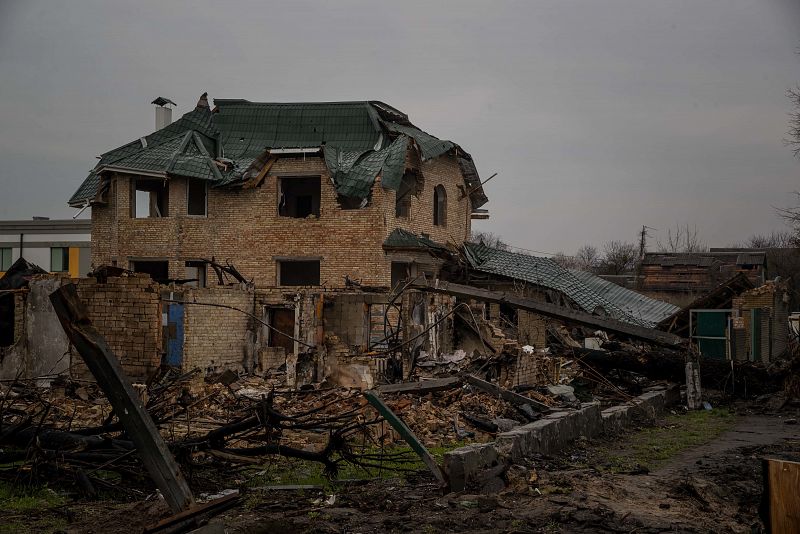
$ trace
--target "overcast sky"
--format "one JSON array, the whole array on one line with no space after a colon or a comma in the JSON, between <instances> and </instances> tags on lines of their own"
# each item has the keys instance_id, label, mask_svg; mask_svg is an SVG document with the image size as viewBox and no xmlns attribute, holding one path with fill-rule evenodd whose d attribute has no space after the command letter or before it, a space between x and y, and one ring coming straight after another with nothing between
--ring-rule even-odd
<instances>
[{"instance_id":1,"label":"overcast sky","mask_svg":"<svg viewBox=\"0 0 800 534\"><path fill-rule=\"evenodd\" d=\"M491 219L476 222L475 229L494 232L513 245L533 250L574 252L580 245L616 239L635 241L642 225L653 227L653 243L677 223L695 225L706 244L717 247L784 226L772 208L791 205L793 191L800 190L800 163L783 143L791 106L784 91L800 81L800 0L705 1L689 0L470 2L234 2L51 2L0 0L0 219L73 216L66 204L100 154L154 130L153 98L164 95L178 103L177 115L191 110L204 90L212 97L272 101L382 100L407 113L414 124L438 137L454 140L471 153L483 178L499 173L486 187Z\"/></svg>"}]
</instances>

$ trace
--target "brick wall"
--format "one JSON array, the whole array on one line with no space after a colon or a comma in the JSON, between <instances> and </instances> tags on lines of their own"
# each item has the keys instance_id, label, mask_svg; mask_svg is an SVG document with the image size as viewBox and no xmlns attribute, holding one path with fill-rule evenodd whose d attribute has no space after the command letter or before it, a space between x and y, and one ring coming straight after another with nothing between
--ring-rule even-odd
<instances>
[{"instance_id":1,"label":"brick wall","mask_svg":"<svg viewBox=\"0 0 800 534\"><path fill-rule=\"evenodd\" d=\"M184 290L178 298L188 303L184 305L184 330L183 369L188 370L198 368L205 372L213 372L225 369L241 369L244 361L245 347L250 319L247 315L234 310L191 303L214 303L252 312L253 304L253 291L244 290L240 286L222 287ZM260 313L257 309L256 316Z\"/></svg>"},{"instance_id":2,"label":"brick wall","mask_svg":"<svg viewBox=\"0 0 800 534\"><path fill-rule=\"evenodd\" d=\"M756 309L761 310L760 329L760 352L762 361L767 362L780 356L786 348L788 339L788 301L785 284L770 281L760 287L745 292L733 300L732 305L741 318L735 321L743 326L745 332L746 354L749 359L751 353L752 331L752 310ZM741 350L737 348L737 356Z\"/></svg>"},{"instance_id":3,"label":"brick wall","mask_svg":"<svg viewBox=\"0 0 800 534\"><path fill-rule=\"evenodd\" d=\"M122 364L124 370L131 380L143 382L157 370L161 363L162 337L160 303L157 283L153 283L146 274L127 277L111 277L104 283L99 283L93 278L84 278L71 281L76 283L78 295L87 306L92 323L104 337L112 350ZM91 379L91 374L77 355L73 360L72 375L77 378Z\"/></svg>"},{"instance_id":4,"label":"brick wall","mask_svg":"<svg viewBox=\"0 0 800 534\"><path fill-rule=\"evenodd\" d=\"M130 175L113 175L108 205L92 207L92 262L95 266L114 263L127 268L131 259L168 259L170 277L185 277L185 261L213 257L222 262L229 260L247 279L253 279L258 288L277 285L276 257L321 257L321 284L330 287L343 287L346 275L367 285L386 286L390 285L390 261L382 251L382 243L394 228L400 227L415 233L426 233L439 242L462 241L469 235L471 207L467 198L460 199L463 180L455 158L443 156L422 164L424 179L422 188L412 200L410 218L395 218L395 192L383 189L378 178L373 188L369 205L362 209L344 210L340 205L324 161L319 157L279 159L261 187L245 190L209 189L207 218L186 215L186 179L170 178L168 216L163 218L131 219L130 214ZM321 197L320 216L300 219L278 216L279 177L294 175L318 174L321 178ZM447 225L443 227L433 225L433 188L441 183L447 193Z\"/></svg>"},{"instance_id":5,"label":"brick wall","mask_svg":"<svg viewBox=\"0 0 800 534\"><path fill-rule=\"evenodd\" d=\"M523 310L517 310L518 334L518 340L520 345L531 345L538 349L546 348L546 328L547 324L544 317L535 313Z\"/></svg>"}]
</instances>

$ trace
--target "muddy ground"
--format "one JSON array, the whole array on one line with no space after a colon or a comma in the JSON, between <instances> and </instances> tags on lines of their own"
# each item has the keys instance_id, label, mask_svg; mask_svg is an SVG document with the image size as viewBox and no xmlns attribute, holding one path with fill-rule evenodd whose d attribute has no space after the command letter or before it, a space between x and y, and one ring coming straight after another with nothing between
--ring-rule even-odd
<instances>
[{"instance_id":1,"label":"muddy ground","mask_svg":"<svg viewBox=\"0 0 800 534\"><path fill-rule=\"evenodd\" d=\"M634 429L621 436L582 442L556 456L531 458L526 466L512 466L504 476L507 487L491 494L478 487L467 493L444 495L425 472L402 478L335 486L322 490L251 490L243 495L240 505L211 520L215 532L256 533L334 532L339 533L408 532L642 532L761 532L758 508L762 489L761 458L772 457L800 460L800 426L790 423L798 414L796 405L771 414L751 405L716 410L714 414L677 414L663 418L655 428ZM133 533L169 514L165 505L156 499L145 502L119 504L110 502L74 503L45 511L30 513L30 526L47 524L41 513L60 517L51 530L73 533Z\"/></svg>"}]
</instances>

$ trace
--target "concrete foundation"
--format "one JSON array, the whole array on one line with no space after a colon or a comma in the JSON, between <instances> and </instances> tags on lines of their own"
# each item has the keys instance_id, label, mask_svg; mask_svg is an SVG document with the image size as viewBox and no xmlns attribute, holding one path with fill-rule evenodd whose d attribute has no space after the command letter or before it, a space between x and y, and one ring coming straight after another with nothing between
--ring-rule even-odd
<instances>
[{"instance_id":1,"label":"concrete foundation","mask_svg":"<svg viewBox=\"0 0 800 534\"><path fill-rule=\"evenodd\" d=\"M630 403L601 410L598 403L586 403L578 410L551 413L536 421L499 434L493 443L467 445L444 455L444 469L449 479L451 491L463 491L469 483L475 482L481 472L503 463L511 464L521 462L524 458L537 454L551 454L563 448L580 437L590 438L606 433L616 433L631 425L635 419L654 420L668 405L676 403L681 399L677 385L666 388L655 388L635 398Z\"/></svg>"}]
</instances>

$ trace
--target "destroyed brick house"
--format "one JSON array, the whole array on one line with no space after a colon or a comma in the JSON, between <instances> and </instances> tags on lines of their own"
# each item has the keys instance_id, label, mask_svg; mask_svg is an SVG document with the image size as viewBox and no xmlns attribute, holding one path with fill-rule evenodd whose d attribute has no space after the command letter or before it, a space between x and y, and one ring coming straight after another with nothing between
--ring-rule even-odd
<instances>
[{"instance_id":1,"label":"destroyed brick house","mask_svg":"<svg viewBox=\"0 0 800 534\"><path fill-rule=\"evenodd\" d=\"M89 379L87 370L59 328L46 296L67 281L74 283L94 322L134 381L145 381L164 366L214 373L229 369L271 376L291 387L322 381L341 386L371 387L380 381L411 378L414 372L436 373L467 357L513 354L505 376L509 384L521 383L533 360L531 350L544 351L551 341L572 347L592 346L595 329L673 345L680 337L655 330L681 311L679 307L615 285L588 273L566 270L553 261L469 242L472 218L487 218L486 197L471 156L457 144L435 138L413 125L405 114L381 102L271 104L215 99L213 110L204 94L195 109L172 123L168 120L170 101L157 98L157 131L104 154L69 202L74 207L91 208L92 274L85 278L45 275L25 263L13 266L15 283L0 297L11 312L0 345L0 378L52 376L61 372ZM523 297L522 306L474 291ZM564 328L563 316L586 329ZM464 290L440 291L447 283L469 288ZM58 335L40 336L42 328L53 329Z\"/></svg>"},{"instance_id":2,"label":"destroyed brick house","mask_svg":"<svg viewBox=\"0 0 800 534\"><path fill-rule=\"evenodd\" d=\"M485 219L485 210L476 211L487 201L470 155L453 142L440 140L415 127L404 113L380 102L272 104L216 99L213 111L204 94L194 110L169 124L169 100L157 98L159 130L105 154L68 203L74 207L92 207L92 266L146 274L150 277L99 277L77 280L83 298L96 302L95 312L109 318L108 326L125 330L111 339L135 332L133 343L120 339L123 361L136 379L143 379L161 363L210 370L233 366L266 364L323 344L325 334L335 332L342 351L362 352L386 346L384 329L389 288L408 277L436 278L442 260L429 253L468 239L473 213ZM211 302L254 312L268 327L244 315L221 308L185 306L180 300Z\"/></svg>"}]
</instances>

